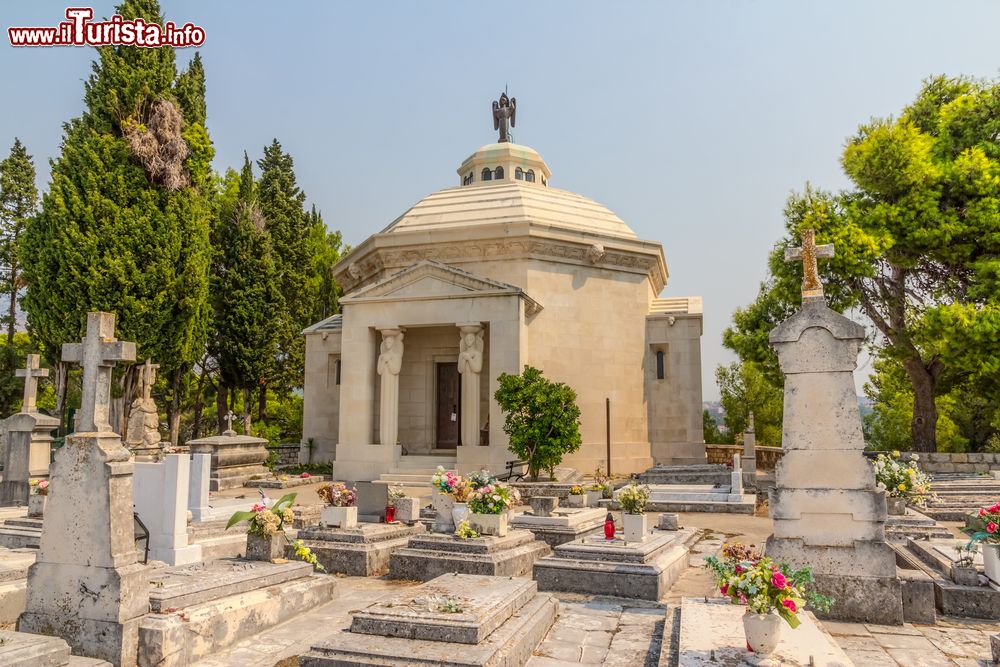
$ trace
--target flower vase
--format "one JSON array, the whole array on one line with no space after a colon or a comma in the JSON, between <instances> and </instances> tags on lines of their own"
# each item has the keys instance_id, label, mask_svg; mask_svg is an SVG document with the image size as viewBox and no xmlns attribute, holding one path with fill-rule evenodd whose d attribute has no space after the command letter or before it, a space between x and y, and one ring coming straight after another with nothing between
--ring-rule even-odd
<instances>
[{"instance_id":1,"label":"flower vase","mask_svg":"<svg viewBox=\"0 0 1000 667\"><path fill-rule=\"evenodd\" d=\"M469 511L467 503L461 503L455 502L452 511L453 522L456 527L464 520L468 517Z\"/></svg>"},{"instance_id":2,"label":"flower vase","mask_svg":"<svg viewBox=\"0 0 1000 667\"><path fill-rule=\"evenodd\" d=\"M453 516L452 511L455 504L454 495L445 493L435 490L432 497L432 506L436 513L436 517L433 526L433 532L440 533L454 533L456 526L453 520Z\"/></svg>"},{"instance_id":3,"label":"flower vase","mask_svg":"<svg viewBox=\"0 0 1000 667\"><path fill-rule=\"evenodd\" d=\"M286 539L283 531L280 531L270 536L264 536L254 533L247 533L246 557L248 560L263 561L271 562L279 558L283 558Z\"/></svg>"},{"instance_id":4,"label":"flower vase","mask_svg":"<svg viewBox=\"0 0 1000 667\"><path fill-rule=\"evenodd\" d=\"M324 506L321 511L321 524L326 527L352 528L357 525L357 516L358 508L355 506L344 507L334 506Z\"/></svg>"},{"instance_id":5,"label":"flower vase","mask_svg":"<svg viewBox=\"0 0 1000 667\"><path fill-rule=\"evenodd\" d=\"M48 495L44 495L32 493L32 494L28 496L28 517L35 518L43 517Z\"/></svg>"},{"instance_id":6,"label":"flower vase","mask_svg":"<svg viewBox=\"0 0 1000 667\"><path fill-rule=\"evenodd\" d=\"M748 610L743 616L744 631L748 647L759 657L766 657L774 653L780 641L781 626L782 620L776 613L756 614Z\"/></svg>"},{"instance_id":7,"label":"flower vase","mask_svg":"<svg viewBox=\"0 0 1000 667\"><path fill-rule=\"evenodd\" d=\"M603 497L603 492L602 488L597 490L588 490L586 493L586 506L593 507L599 507L599 502Z\"/></svg>"},{"instance_id":8,"label":"flower vase","mask_svg":"<svg viewBox=\"0 0 1000 667\"><path fill-rule=\"evenodd\" d=\"M888 515L893 516L902 516L906 514L906 505L907 503L905 498L891 497L886 497Z\"/></svg>"},{"instance_id":9,"label":"flower vase","mask_svg":"<svg viewBox=\"0 0 1000 667\"><path fill-rule=\"evenodd\" d=\"M420 508L419 505L419 499L411 497L403 497L395 501L394 512L394 518L399 521L408 524L412 524L418 521Z\"/></svg>"},{"instance_id":10,"label":"flower vase","mask_svg":"<svg viewBox=\"0 0 1000 667\"><path fill-rule=\"evenodd\" d=\"M984 573L988 579L990 587L994 590L1000 591L1000 545L986 543L982 545L982 550L984 569Z\"/></svg>"},{"instance_id":11,"label":"flower vase","mask_svg":"<svg viewBox=\"0 0 1000 667\"><path fill-rule=\"evenodd\" d=\"M582 508L586 506L587 500L587 495L576 495L570 494L567 498L567 506L571 508Z\"/></svg>"},{"instance_id":12,"label":"flower vase","mask_svg":"<svg viewBox=\"0 0 1000 667\"><path fill-rule=\"evenodd\" d=\"M507 535L508 529L508 518L506 513L494 514L486 514L468 513L468 520L471 528L483 536L493 536L502 537Z\"/></svg>"},{"instance_id":13,"label":"flower vase","mask_svg":"<svg viewBox=\"0 0 1000 667\"><path fill-rule=\"evenodd\" d=\"M647 533L647 515L643 514L622 514L623 533L623 537L626 542L639 542L643 541Z\"/></svg>"}]
</instances>

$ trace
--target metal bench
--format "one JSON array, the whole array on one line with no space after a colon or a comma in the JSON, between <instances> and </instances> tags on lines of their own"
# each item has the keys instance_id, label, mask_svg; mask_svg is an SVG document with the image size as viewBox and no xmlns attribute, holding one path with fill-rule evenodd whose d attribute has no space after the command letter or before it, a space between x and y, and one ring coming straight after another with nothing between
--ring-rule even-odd
<instances>
[{"instance_id":1,"label":"metal bench","mask_svg":"<svg viewBox=\"0 0 1000 667\"><path fill-rule=\"evenodd\" d=\"M528 463L527 461L518 460L506 461L506 472L498 478L502 481L519 481L524 479L524 476Z\"/></svg>"}]
</instances>

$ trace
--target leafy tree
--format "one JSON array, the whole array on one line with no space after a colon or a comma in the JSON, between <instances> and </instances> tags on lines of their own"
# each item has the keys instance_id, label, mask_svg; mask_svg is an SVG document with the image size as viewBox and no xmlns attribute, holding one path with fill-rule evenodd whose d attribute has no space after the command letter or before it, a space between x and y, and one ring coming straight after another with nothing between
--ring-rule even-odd
<instances>
[{"instance_id":1,"label":"leafy tree","mask_svg":"<svg viewBox=\"0 0 1000 667\"><path fill-rule=\"evenodd\" d=\"M85 88L85 113L65 125L61 155L52 164L51 187L42 200L42 212L26 224L20 248L33 261L23 266L27 288L23 303L31 330L54 363L61 343L82 336L87 310L105 310L117 313L117 331L120 338L137 341L139 356L154 358L169 381L174 398L179 396L184 375L203 352L208 322L209 208L207 197L211 179L212 146L204 127L203 72L199 67L178 78L172 48L102 47ZM156 0L125 0L117 10L126 19L142 16L148 21L163 23ZM122 375L115 413L119 428L124 425L126 407L133 390L135 371L129 367ZM171 438L176 438L179 406L176 398L170 404ZM174 83L184 82L181 105Z\"/></svg>"},{"instance_id":2,"label":"leafy tree","mask_svg":"<svg viewBox=\"0 0 1000 667\"><path fill-rule=\"evenodd\" d=\"M760 445L780 446L781 440L783 405L783 390L769 381L757 364L751 361L744 361L724 366L719 366L716 370L716 377L721 396L721 402L726 414L725 419L726 426L733 435L744 432L748 425L750 411L754 413L757 440Z\"/></svg>"},{"instance_id":3,"label":"leafy tree","mask_svg":"<svg viewBox=\"0 0 1000 667\"><path fill-rule=\"evenodd\" d=\"M703 411L703 429L705 442L709 444L734 444L734 434L729 431L722 433L719 429L719 425L711 413L707 409Z\"/></svg>"},{"instance_id":4,"label":"leafy tree","mask_svg":"<svg viewBox=\"0 0 1000 667\"><path fill-rule=\"evenodd\" d=\"M509 437L509 451L528 463L528 471L532 481L536 481L540 470L553 471L565 454L577 451L582 441L579 428L580 410L576 403L577 393L566 384L551 381L543 376L542 371L526 365L521 375L501 374L494 398L505 413L504 431Z\"/></svg>"},{"instance_id":5,"label":"leafy tree","mask_svg":"<svg viewBox=\"0 0 1000 667\"><path fill-rule=\"evenodd\" d=\"M790 306L798 305L801 268L783 262L784 249L799 244L799 231L814 228L818 243L835 243L837 257L820 263L831 307L840 310L856 307L875 327L880 354L904 368L913 397L910 440L913 450L935 451L938 410L935 399L955 385L964 358L971 364L970 350L958 351L947 341L963 334L968 340L996 339L1000 328L996 291L982 289L1000 274L1000 148L1000 83L938 76L925 82L919 95L898 118L876 119L861 126L845 147L841 162L854 187L837 195L810 188L790 197L785 212L786 234L770 257L771 282L758 301L771 300ZM781 311L760 302L750 309L767 314ZM748 331L737 321L737 340L746 340ZM775 322L749 320L748 325L770 328ZM1000 364L997 359L989 359L987 368Z\"/></svg>"},{"instance_id":6,"label":"leafy tree","mask_svg":"<svg viewBox=\"0 0 1000 667\"><path fill-rule=\"evenodd\" d=\"M308 214L310 271L305 290L312 298L312 309L307 321L311 324L327 318L339 311L339 300L343 290L333 277L333 267L350 249L343 246L341 233L338 231L328 232L321 216L314 207Z\"/></svg>"},{"instance_id":7,"label":"leafy tree","mask_svg":"<svg viewBox=\"0 0 1000 667\"><path fill-rule=\"evenodd\" d=\"M237 389L242 392L245 430L250 433L250 391L260 387L271 363L276 335L273 322L278 319L281 304L270 237L257 204L255 184L250 159L246 156L240 175L230 170L225 179L219 218L213 238L217 254L213 263L211 291L214 314L214 335L211 350L217 362L220 379L227 389Z\"/></svg>"}]
</instances>

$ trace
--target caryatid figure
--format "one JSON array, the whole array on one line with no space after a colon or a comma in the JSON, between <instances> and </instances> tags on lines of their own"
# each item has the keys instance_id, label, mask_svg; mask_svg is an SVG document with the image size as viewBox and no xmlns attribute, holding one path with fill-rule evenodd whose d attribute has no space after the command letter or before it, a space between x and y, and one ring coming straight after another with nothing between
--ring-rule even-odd
<instances>
[{"instance_id":1,"label":"caryatid figure","mask_svg":"<svg viewBox=\"0 0 1000 667\"><path fill-rule=\"evenodd\" d=\"M461 437L462 445L479 445L480 419L480 375L483 365L483 353L484 349L483 330L480 324L460 325L460 353L458 359L458 370L461 375L461 404L462 408Z\"/></svg>"},{"instance_id":2,"label":"caryatid figure","mask_svg":"<svg viewBox=\"0 0 1000 667\"><path fill-rule=\"evenodd\" d=\"M383 338L380 349L380 353L377 364L377 371L381 378L380 389L380 416L379 429L380 443L384 445L395 445L398 437L399 379L404 348L403 343L403 331L397 328L381 329Z\"/></svg>"}]
</instances>

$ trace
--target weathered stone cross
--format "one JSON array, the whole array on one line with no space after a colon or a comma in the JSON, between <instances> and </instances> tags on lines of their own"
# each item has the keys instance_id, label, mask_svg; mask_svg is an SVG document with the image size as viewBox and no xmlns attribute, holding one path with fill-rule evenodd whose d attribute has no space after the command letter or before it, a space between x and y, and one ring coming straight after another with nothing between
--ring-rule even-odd
<instances>
[{"instance_id":1,"label":"weathered stone cross","mask_svg":"<svg viewBox=\"0 0 1000 667\"><path fill-rule=\"evenodd\" d=\"M236 419L236 415L230 409L228 414L223 417L223 420L227 422L227 430L222 435L235 435L235 431L233 431L232 426L232 422Z\"/></svg>"},{"instance_id":2,"label":"weathered stone cross","mask_svg":"<svg viewBox=\"0 0 1000 667\"><path fill-rule=\"evenodd\" d=\"M83 367L81 406L76 427L76 432L112 432L109 420L110 392L113 366L119 361L134 361L136 357L136 347L134 342L117 341L114 337L115 317L114 313L90 312L87 317L87 331L82 343L68 343L63 345L62 356L63 361L78 363Z\"/></svg>"},{"instance_id":3,"label":"weathered stone cross","mask_svg":"<svg viewBox=\"0 0 1000 667\"><path fill-rule=\"evenodd\" d=\"M27 354L26 369L15 369L16 377L25 377L23 401L21 412L28 413L32 413L36 412L37 379L47 377L49 373L49 369L39 368L40 356L37 354Z\"/></svg>"},{"instance_id":4,"label":"weathered stone cross","mask_svg":"<svg viewBox=\"0 0 1000 667\"><path fill-rule=\"evenodd\" d=\"M142 396L143 400L149 399L151 394L151 389L156 380L156 371L159 367L159 364L152 364L150 359L148 357L143 366L141 379L142 385Z\"/></svg>"},{"instance_id":5,"label":"weathered stone cross","mask_svg":"<svg viewBox=\"0 0 1000 667\"><path fill-rule=\"evenodd\" d=\"M784 258L786 262L802 260L803 264L803 271L802 294L803 299L822 298L824 294L822 283L819 277L817 259L822 258L832 258L834 254L834 244L827 244L816 246L815 241L815 232L811 228L801 231L802 246L797 248L786 248Z\"/></svg>"}]
</instances>

